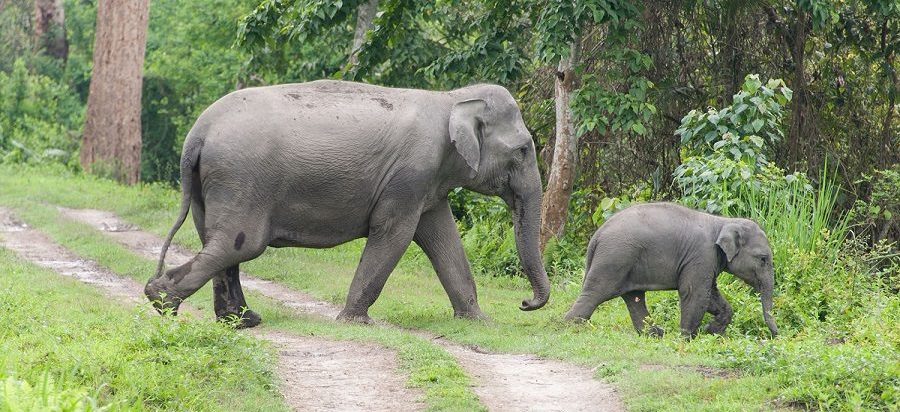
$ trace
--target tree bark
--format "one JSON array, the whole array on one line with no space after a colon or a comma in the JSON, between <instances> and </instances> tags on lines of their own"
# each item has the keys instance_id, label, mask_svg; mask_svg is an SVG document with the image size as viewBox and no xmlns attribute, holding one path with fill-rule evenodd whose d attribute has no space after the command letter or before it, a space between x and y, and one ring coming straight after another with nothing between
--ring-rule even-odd
<instances>
[{"instance_id":1,"label":"tree bark","mask_svg":"<svg viewBox=\"0 0 900 412\"><path fill-rule=\"evenodd\" d=\"M805 75L805 45L808 35L807 27L809 18L808 12L798 7L794 28L789 39L794 69L794 82L793 86L794 98L792 105L791 121L788 139L788 158L793 165L797 165L800 160L801 147L808 132L808 107L809 101L807 83Z\"/></svg>"},{"instance_id":2,"label":"tree bark","mask_svg":"<svg viewBox=\"0 0 900 412\"><path fill-rule=\"evenodd\" d=\"M355 75L358 67L358 55L365 41L365 34L372 28L380 0L369 0L359 4L357 11L357 19L353 43L349 59L350 71L351 75Z\"/></svg>"},{"instance_id":3,"label":"tree bark","mask_svg":"<svg viewBox=\"0 0 900 412\"><path fill-rule=\"evenodd\" d=\"M548 182L541 209L541 221L540 246L542 253L551 237L559 238L563 236L568 213L568 208L574 184L577 152L577 140L573 115L570 107L571 97L576 80L574 68L578 60L578 50L580 42L576 39L571 46L571 52L570 57L560 59L556 74L555 84L556 134L553 156Z\"/></svg>"},{"instance_id":4,"label":"tree bark","mask_svg":"<svg viewBox=\"0 0 900 412\"><path fill-rule=\"evenodd\" d=\"M888 73L890 84L887 95L888 97L886 114L882 123L882 134L881 138L882 142L879 157L879 168L886 169L898 161L897 156L898 155L896 147L893 142L893 128L894 116L896 109L896 95L900 89L900 81L897 72L894 68L894 58L895 54L893 50L889 51L887 46L889 33L888 20L886 19L882 22L881 33L881 43L880 48L885 60L885 67Z\"/></svg>"},{"instance_id":5,"label":"tree bark","mask_svg":"<svg viewBox=\"0 0 900 412\"><path fill-rule=\"evenodd\" d=\"M38 49L43 51L48 55L65 62L68 55L68 45L65 27L65 18L63 0L34 0L34 31L35 43Z\"/></svg>"},{"instance_id":6,"label":"tree bark","mask_svg":"<svg viewBox=\"0 0 900 412\"><path fill-rule=\"evenodd\" d=\"M81 164L86 171L109 176L129 184L137 183L140 179L141 139L141 103L142 69L145 51L149 9L149 0L100 0L98 6L92 77L89 90L88 105L81 151Z\"/></svg>"}]
</instances>

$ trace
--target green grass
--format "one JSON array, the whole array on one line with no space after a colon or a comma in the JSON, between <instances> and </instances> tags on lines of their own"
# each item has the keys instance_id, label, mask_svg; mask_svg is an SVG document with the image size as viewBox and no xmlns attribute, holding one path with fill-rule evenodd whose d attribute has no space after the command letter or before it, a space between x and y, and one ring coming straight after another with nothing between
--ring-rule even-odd
<instances>
[{"instance_id":1,"label":"green grass","mask_svg":"<svg viewBox=\"0 0 900 412\"><path fill-rule=\"evenodd\" d=\"M400 326L427 330L452 340L497 351L531 353L595 367L597 376L615 383L630 410L768 410L794 405L812 407L850 409L885 408L899 395L896 364L897 332L884 323L897 319L897 299L875 299L881 307L868 311L855 307L857 334L845 344L828 343L834 331L825 324L811 324L804 328L786 328L786 335L769 341L756 295L727 275L722 276L723 291L735 307L735 324L725 337L703 335L688 343L677 334L677 300L671 291L647 294L652 315L669 333L662 340L635 336L622 301L616 299L601 306L587 325L569 325L559 321L580 290L579 273L557 279L549 305L539 312L519 312L518 301L531 294L526 281L518 278L477 276L480 305L494 321L485 323L453 319L450 304L422 252L413 245L390 278L383 293L370 312L372 316ZM83 226L62 221L48 205L109 210L153 233L165 235L177 214L179 195L169 188L153 185L124 187L108 181L56 171L0 169L0 204L15 206L27 221L58 237L58 241L111 267L115 271L143 280L152 272L153 263L135 257ZM431 408L464 409L475 402L465 387L468 381L448 355L427 343L395 330L299 319L262 298L251 294L249 304L263 315L265 325L307 334L322 334L343 339L374 340L397 349L413 385L425 387ZM356 241L331 249L272 249L241 268L262 278L274 280L334 303L342 304L364 241ZM782 256L784 266L794 266L806 276L833 268L813 254L792 253ZM783 295L776 297L775 317L790 323L793 315L795 296ZM179 232L175 242L196 249L199 245L190 223ZM883 386L876 391L856 390L854 385L869 380ZM729 368L726 374L706 376L697 368ZM77 250L90 236L94 251ZM209 310L209 292L198 292ZM864 375L864 364L873 366Z\"/></svg>"},{"instance_id":2,"label":"green grass","mask_svg":"<svg viewBox=\"0 0 900 412\"><path fill-rule=\"evenodd\" d=\"M146 310L126 307L106 299L95 289L47 270L19 260L10 252L0 249L0 332L0 410L19 411L96 409L102 407L118 410L176 409L181 410L287 410L274 388L271 351L256 341L216 322L186 322L158 316Z\"/></svg>"}]
</instances>

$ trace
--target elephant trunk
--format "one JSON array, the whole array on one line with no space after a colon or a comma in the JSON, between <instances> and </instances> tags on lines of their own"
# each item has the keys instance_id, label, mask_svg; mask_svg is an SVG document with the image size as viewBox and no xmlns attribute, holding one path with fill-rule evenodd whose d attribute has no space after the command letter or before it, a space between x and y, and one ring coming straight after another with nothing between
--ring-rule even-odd
<instances>
[{"instance_id":1,"label":"elephant trunk","mask_svg":"<svg viewBox=\"0 0 900 412\"><path fill-rule=\"evenodd\" d=\"M548 302L550 291L550 285L548 276L543 266L542 257L539 247L540 219L541 191L538 177L537 189L528 191L524 193L516 193L506 199L512 213L515 235L516 246L522 267L532 287L534 296L529 300L523 300L520 309L524 311L536 310L544 306Z\"/></svg>"},{"instance_id":2,"label":"elephant trunk","mask_svg":"<svg viewBox=\"0 0 900 412\"><path fill-rule=\"evenodd\" d=\"M759 289L761 305L762 305L763 317L773 337L777 336L778 330L773 316L771 313L773 306L773 289L774 287L773 282L766 281L761 284Z\"/></svg>"}]
</instances>

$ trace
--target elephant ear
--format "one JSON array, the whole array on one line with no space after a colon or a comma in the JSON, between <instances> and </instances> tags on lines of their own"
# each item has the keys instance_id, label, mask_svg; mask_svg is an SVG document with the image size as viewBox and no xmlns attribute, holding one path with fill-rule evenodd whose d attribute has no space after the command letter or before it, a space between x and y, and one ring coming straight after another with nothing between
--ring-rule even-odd
<instances>
[{"instance_id":1,"label":"elephant ear","mask_svg":"<svg viewBox=\"0 0 900 412\"><path fill-rule=\"evenodd\" d=\"M740 225L731 223L723 226L719 233L716 244L725 254L728 262L731 262L740 250L742 241L741 234L742 229Z\"/></svg>"},{"instance_id":2,"label":"elephant ear","mask_svg":"<svg viewBox=\"0 0 900 412\"><path fill-rule=\"evenodd\" d=\"M480 99L472 99L456 103L451 109L449 123L450 141L456 152L462 156L470 170L470 177L474 177L478 171L480 160L480 152L481 132L484 115L487 105L485 101Z\"/></svg>"}]
</instances>

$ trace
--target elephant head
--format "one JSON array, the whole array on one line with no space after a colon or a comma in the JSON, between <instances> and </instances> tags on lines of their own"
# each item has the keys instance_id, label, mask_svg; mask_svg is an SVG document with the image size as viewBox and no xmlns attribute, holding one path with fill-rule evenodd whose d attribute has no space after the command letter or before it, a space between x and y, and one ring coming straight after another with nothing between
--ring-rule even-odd
<instances>
[{"instance_id":1,"label":"elephant head","mask_svg":"<svg viewBox=\"0 0 900 412\"><path fill-rule=\"evenodd\" d=\"M777 336L778 330L771 312L773 305L774 271L772 252L766 235L756 223L745 219L732 219L721 227L716 243L726 257L725 269L751 286L759 293L763 312L764 319L773 336Z\"/></svg>"},{"instance_id":2,"label":"elephant head","mask_svg":"<svg viewBox=\"0 0 900 412\"><path fill-rule=\"evenodd\" d=\"M535 310L545 305L549 298L550 286L539 249L540 212L542 189L534 145L515 100L504 87L489 85L479 85L458 90L450 113L449 128L451 142L465 163L466 177L463 187L483 194L501 197L509 207L512 215L518 254L525 273L530 281L534 295L532 299L523 301L520 310Z\"/></svg>"}]
</instances>

